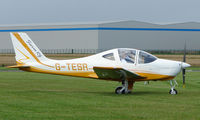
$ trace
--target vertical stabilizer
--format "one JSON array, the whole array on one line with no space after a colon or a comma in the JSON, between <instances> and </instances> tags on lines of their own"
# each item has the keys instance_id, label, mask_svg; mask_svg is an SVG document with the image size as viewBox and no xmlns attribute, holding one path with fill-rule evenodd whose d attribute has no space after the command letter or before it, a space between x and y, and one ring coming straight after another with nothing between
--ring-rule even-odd
<instances>
[{"instance_id":1,"label":"vertical stabilizer","mask_svg":"<svg viewBox=\"0 0 200 120\"><path fill-rule=\"evenodd\" d=\"M19 32L21 33L10 33L12 41L16 56L15 57L18 64L25 64L29 62L36 62L41 63L41 61L46 61L47 59L39 49L30 38L26 33Z\"/></svg>"}]
</instances>

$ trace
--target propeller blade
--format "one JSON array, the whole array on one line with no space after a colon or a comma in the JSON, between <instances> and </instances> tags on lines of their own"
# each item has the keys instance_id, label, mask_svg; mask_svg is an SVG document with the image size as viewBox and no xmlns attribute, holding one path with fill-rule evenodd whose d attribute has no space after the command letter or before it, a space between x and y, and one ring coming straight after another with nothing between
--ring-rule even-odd
<instances>
[{"instance_id":1,"label":"propeller blade","mask_svg":"<svg viewBox=\"0 0 200 120\"><path fill-rule=\"evenodd\" d=\"M185 42L184 49L183 62L186 62L186 40Z\"/></svg>"},{"instance_id":2,"label":"propeller blade","mask_svg":"<svg viewBox=\"0 0 200 120\"><path fill-rule=\"evenodd\" d=\"M185 68L182 68L182 72L183 82L183 88L187 87L185 85ZM186 62L186 42L185 40L184 49L183 62Z\"/></svg>"},{"instance_id":3,"label":"propeller blade","mask_svg":"<svg viewBox=\"0 0 200 120\"><path fill-rule=\"evenodd\" d=\"M182 69L182 73L183 81L183 88L187 87L185 85L185 69Z\"/></svg>"}]
</instances>

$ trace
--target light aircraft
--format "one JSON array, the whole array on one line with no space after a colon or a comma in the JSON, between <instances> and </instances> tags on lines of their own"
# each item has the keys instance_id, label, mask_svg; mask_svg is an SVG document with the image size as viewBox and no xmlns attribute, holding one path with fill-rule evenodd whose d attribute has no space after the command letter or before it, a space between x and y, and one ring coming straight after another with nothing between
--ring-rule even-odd
<instances>
[{"instance_id":1,"label":"light aircraft","mask_svg":"<svg viewBox=\"0 0 200 120\"><path fill-rule=\"evenodd\" d=\"M36 45L33 42L26 33L19 32L21 33L10 33L15 52L16 56L15 55L17 65L9 66L11 68L19 68L20 70L34 72L54 74L72 76L80 77L93 78L101 80L106 80L117 81L122 82L122 86L117 87L114 92L117 94L125 94L130 93L133 88L134 82L145 81L156 81L158 80L163 81L170 80L171 85L170 94L177 94L177 90L175 88L176 82L171 80L183 69L183 81L185 85L185 68L191 66L184 62L160 59L151 54L141 50L126 48L121 48L113 49L93 55L86 57L68 60L54 60L46 58ZM184 57L185 60L185 54Z\"/></svg>"}]
</instances>

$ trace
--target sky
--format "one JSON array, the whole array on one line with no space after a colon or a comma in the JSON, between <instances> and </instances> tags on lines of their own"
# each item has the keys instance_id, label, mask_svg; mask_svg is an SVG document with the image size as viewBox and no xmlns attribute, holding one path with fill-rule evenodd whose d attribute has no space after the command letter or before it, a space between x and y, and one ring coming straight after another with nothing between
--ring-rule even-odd
<instances>
[{"instance_id":1,"label":"sky","mask_svg":"<svg viewBox=\"0 0 200 120\"><path fill-rule=\"evenodd\" d=\"M0 0L0 25L21 24L27 24L50 23L73 23L80 22L78 23L92 22L115 21L134 20L153 23L164 24L168 23L191 22L200 22L200 0Z\"/></svg>"}]
</instances>

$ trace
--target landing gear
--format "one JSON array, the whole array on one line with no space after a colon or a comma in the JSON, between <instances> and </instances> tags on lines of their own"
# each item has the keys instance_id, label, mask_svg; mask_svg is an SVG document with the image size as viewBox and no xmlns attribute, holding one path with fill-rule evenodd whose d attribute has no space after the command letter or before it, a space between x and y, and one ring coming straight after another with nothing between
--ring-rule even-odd
<instances>
[{"instance_id":1,"label":"landing gear","mask_svg":"<svg viewBox=\"0 0 200 120\"><path fill-rule=\"evenodd\" d=\"M125 89L124 88L120 86L121 87L117 87L115 90L115 93L118 94L125 94Z\"/></svg>"},{"instance_id":2,"label":"landing gear","mask_svg":"<svg viewBox=\"0 0 200 120\"><path fill-rule=\"evenodd\" d=\"M131 90L125 90L127 89L121 86L120 86L116 88L115 91L116 94L127 94L131 93Z\"/></svg>"},{"instance_id":3,"label":"landing gear","mask_svg":"<svg viewBox=\"0 0 200 120\"><path fill-rule=\"evenodd\" d=\"M179 84L175 81L177 80L170 80L170 84L171 88L169 92L169 94L175 95L178 94L177 90L175 88L176 84L177 85Z\"/></svg>"},{"instance_id":4,"label":"landing gear","mask_svg":"<svg viewBox=\"0 0 200 120\"><path fill-rule=\"evenodd\" d=\"M149 81L146 81L145 80L144 85L149 85Z\"/></svg>"},{"instance_id":5,"label":"landing gear","mask_svg":"<svg viewBox=\"0 0 200 120\"><path fill-rule=\"evenodd\" d=\"M115 89L115 93L118 94L125 94L130 93L130 90L128 90L128 81L126 80L124 81L122 81L122 86L120 86Z\"/></svg>"},{"instance_id":6,"label":"landing gear","mask_svg":"<svg viewBox=\"0 0 200 120\"><path fill-rule=\"evenodd\" d=\"M169 94L170 94L174 95L178 93L176 89L170 89Z\"/></svg>"}]
</instances>

